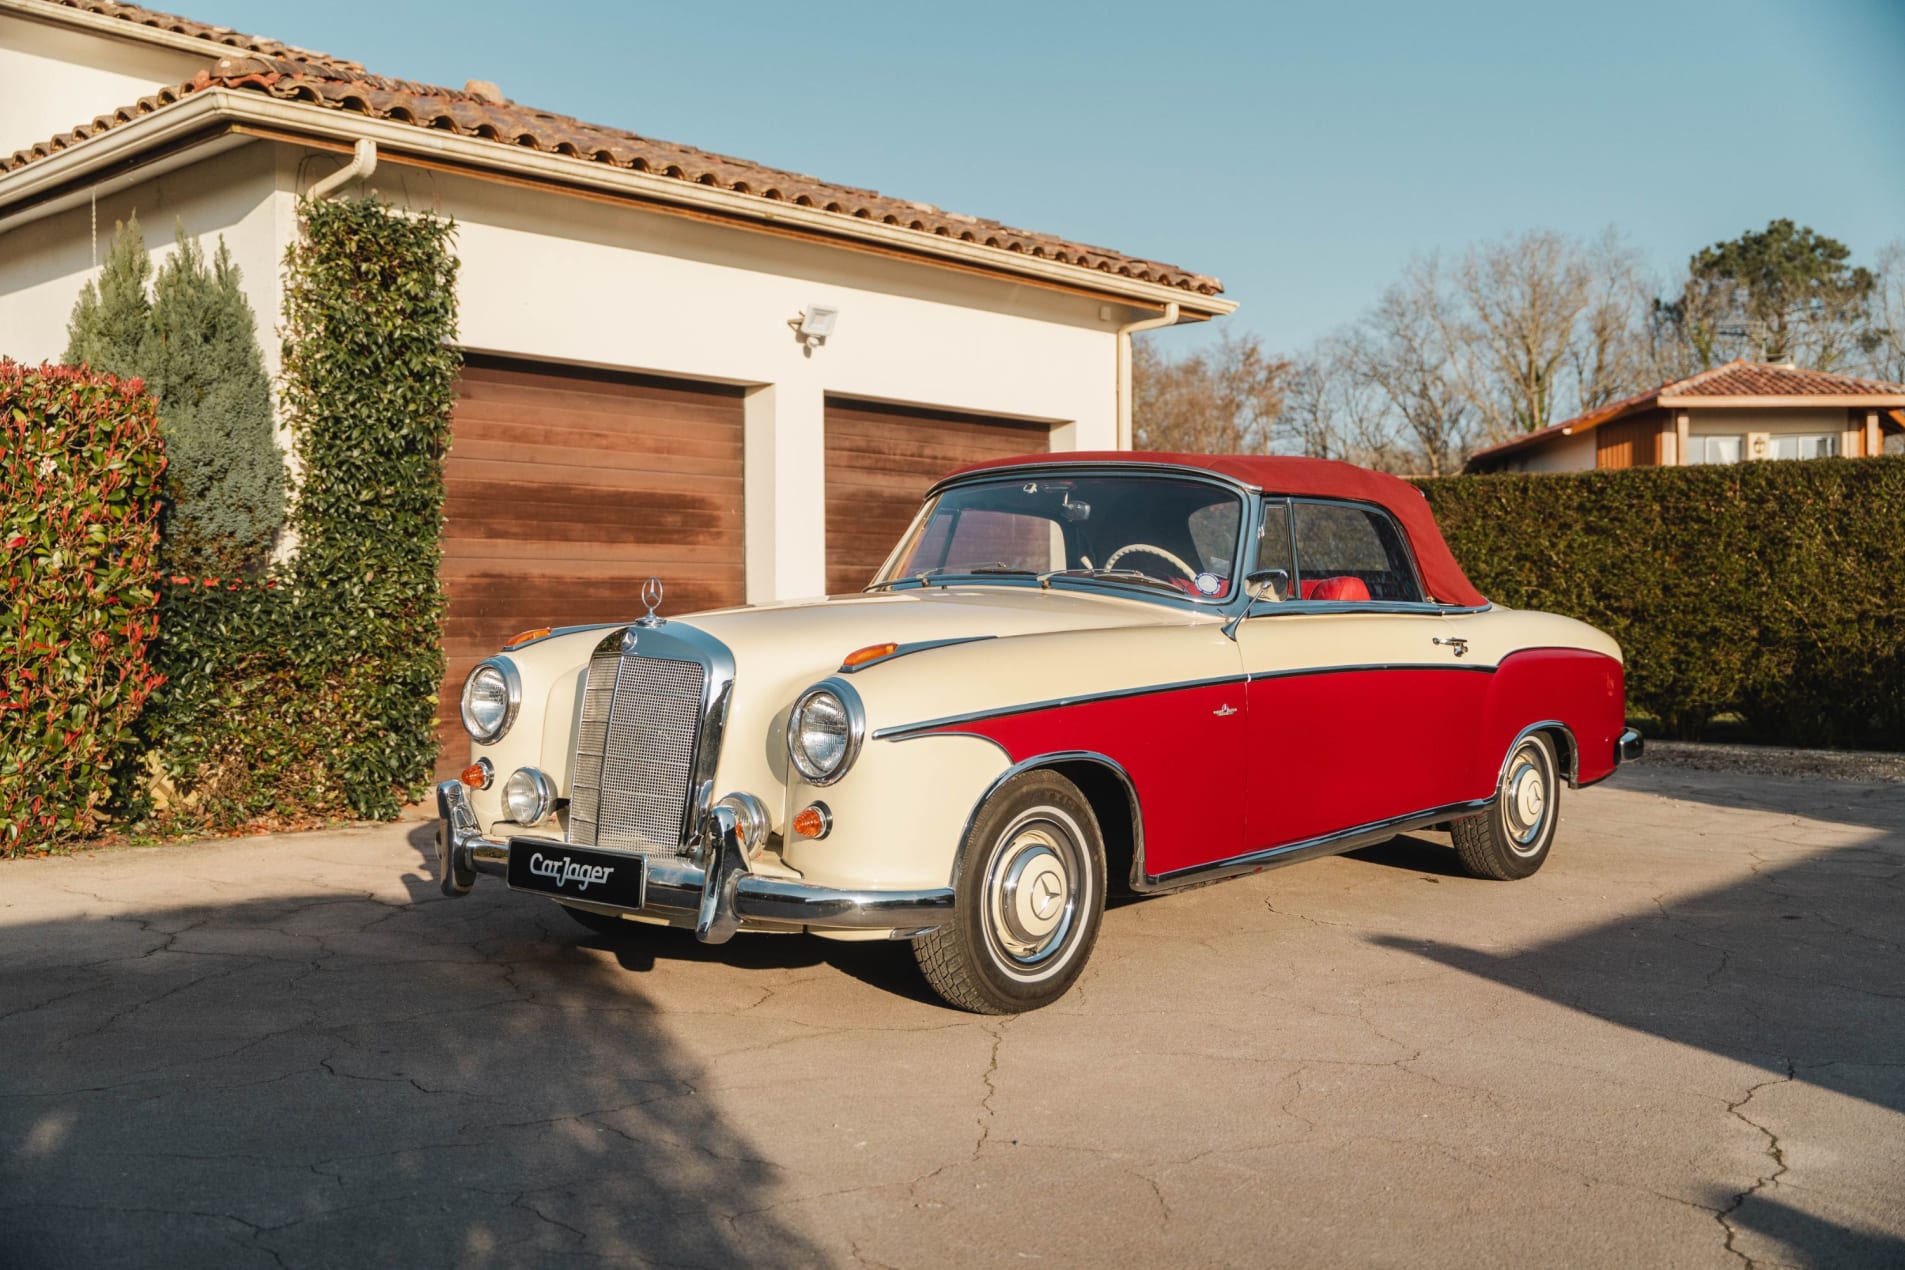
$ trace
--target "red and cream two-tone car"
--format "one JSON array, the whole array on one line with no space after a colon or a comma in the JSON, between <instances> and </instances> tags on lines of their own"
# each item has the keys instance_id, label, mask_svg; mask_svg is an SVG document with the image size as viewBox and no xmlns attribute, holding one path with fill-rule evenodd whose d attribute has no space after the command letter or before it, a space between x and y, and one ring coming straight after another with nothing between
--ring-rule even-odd
<instances>
[{"instance_id":1,"label":"red and cream two-tone car","mask_svg":"<svg viewBox=\"0 0 1905 1270\"><path fill-rule=\"evenodd\" d=\"M712 943L742 931L804 932L832 939L910 939L927 980L953 1006L998 1014L1040 1007L1067 991L1091 954L1109 887L1152 894L1357 848L1413 828L1447 827L1461 865L1481 878L1526 878L1550 852L1561 786L1599 782L1641 746L1624 724L1623 666L1615 641L1574 619L1489 604L1453 560L1419 491L1389 476L1317 459L1110 453L1036 456L968 468L940 482L865 593L662 619L652 581L645 616L624 625L563 631L510 646L471 673L461 707L473 748L465 779L438 786L443 889L464 894L483 873L559 902L592 929L627 932L631 921L691 928Z\"/></svg>"}]
</instances>

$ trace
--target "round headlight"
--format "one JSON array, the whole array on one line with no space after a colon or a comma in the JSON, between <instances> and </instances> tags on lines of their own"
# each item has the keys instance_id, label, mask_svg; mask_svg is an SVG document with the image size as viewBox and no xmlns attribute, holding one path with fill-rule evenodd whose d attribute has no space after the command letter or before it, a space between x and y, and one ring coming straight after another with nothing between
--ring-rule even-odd
<instances>
[{"instance_id":1,"label":"round headlight","mask_svg":"<svg viewBox=\"0 0 1905 1270\"><path fill-rule=\"evenodd\" d=\"M507 818L520 825L531 826L545 819L553 808L555 797L554 785L545 773L534 767L517 769L504 785L503 804Z\"/></svg>"},{"instance_id":2,"label":"round headlight","mask_svg":"<svg viewBox=\"0 0 1905 1270\"><path fill-rule=\"evenodd\" d=\"M461 714L465 728L477 743L488 744L500 739L514 720L521 698L520 682L513 664L508 658L494 657L479 663L466 680L461 700Z\"/></svg>"},{"instance_id":3,"label":"round headlight","mask_svg":"<svg viewBox=\"0 0 1905 1270\"><path fill-rule=\"evenodd\" d=\"M801 776L814 785L828 785L843 776L855 757L864 733L864 720L857 694L840 680L829 680L801 694L789 716L787 743L790 760Z\"/></svg>"}]
</instances>

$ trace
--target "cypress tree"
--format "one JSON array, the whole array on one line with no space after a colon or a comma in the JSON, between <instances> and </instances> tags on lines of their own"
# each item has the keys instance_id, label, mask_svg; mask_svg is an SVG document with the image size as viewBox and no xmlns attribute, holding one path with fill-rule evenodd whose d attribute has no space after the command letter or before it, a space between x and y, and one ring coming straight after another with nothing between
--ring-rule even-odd
<instances>
[{"instance_id":1,"label":"cypress tree","mask_svg":"<svg viewBox=\"0 0 1905 1270\"><path fill-rule=\"evenodd\" d=\"M145 289L151 270L138 221L135 214L125 223L118 223L96 286L91 279L85 284L69 322L69 341L63 361L71 365L82 365L123 378L144 377L149 371L149 346L151 339L151 308Z\"/></svg>"},{"instance_id":2,"label":"cypress tree","mask_svg":"<svg viewBox=\"0 0 1905 1270\"><path fill-rule=\"evenodd\" d=\"M251 311L241 289L240 274L222 240L210 268L197 242L179 231L176 249L153 277L149 300L146 285L151 272L136 216L117 229L97 284L88 281L72 312L66 361L126 377L141 377L157 401L168 461L160 554L164 572L200 576L257 572L267 564L284 518L285 468L274 434L269 387Z\"/></svg>"},{"instance_id":3,"label":"cypress tree","mask_svg":"<svg viewBox=\"0 0 1905 1270\"><path fill-rule=\"evenodd\" d=\"M240 273L222 240L210 269L198 244L180 231L174 253L162 264L153 282L150 386L157 397L170 464L167 473L172 509L161 546L168 566L182 573L228 575L259 570L268 562L284 513L284 462L274 436L269 387L251 311L240 286Z\"/></svg>"}]
</instances>

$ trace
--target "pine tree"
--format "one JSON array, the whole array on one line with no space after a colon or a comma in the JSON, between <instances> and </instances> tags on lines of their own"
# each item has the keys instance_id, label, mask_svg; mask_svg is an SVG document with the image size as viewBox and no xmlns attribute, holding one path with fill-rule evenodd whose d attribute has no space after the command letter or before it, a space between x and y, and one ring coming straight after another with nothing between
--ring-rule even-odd
<instances>
[{"instance_id":1,"label":"pine tree","mask_svg":"<svg viewBox=\"0 0 1905 1270\"><path fill-rule=\"evenodd\" d=\"M69 322L69 343L63 360L70 365L83 365L124 378L142 377L150 370L151 308L145 288L151 270L136 214L125 223L115 225L115 236L110 246L96 287L90 279L83 289Z\"/></svg>"},{"instance_id":2,"label":"pine tree","mask_svg":"<svg viewBox=\"0 0 1905 1270\"><path fill-rule=\"evenodd\" d=\"M197 242L179 231L176 249L157 271L148 300L146 283L151 271L136 217L118 227L97 285L87 282L71 315L66 359L125 377L142 377L157 401L168 460L161 544L162 567L171 574L226 576L260 570L267 564L284 518L285 468L274 434L269 387L251 311L240 286L240 275L222 240L210 269Z\"/></svg>"},{"instance_id":3,"label":"pine tree","mask_svg":"<svg viewBox=\"0 0 1905 1270\"><path fill-rule=\"evenodd\" d=\"M168 455L168 491L173 503L162 545L168 565L181 573L219 576L256 571L267 562L284 514L284 463L273 432L269 385L256 339L254 318L240 286L240 274L222 240L210 270L198 244L180 231L175 251L160 268L153 284L150 384L158 400Z\"/></svg>"}]
</instances>

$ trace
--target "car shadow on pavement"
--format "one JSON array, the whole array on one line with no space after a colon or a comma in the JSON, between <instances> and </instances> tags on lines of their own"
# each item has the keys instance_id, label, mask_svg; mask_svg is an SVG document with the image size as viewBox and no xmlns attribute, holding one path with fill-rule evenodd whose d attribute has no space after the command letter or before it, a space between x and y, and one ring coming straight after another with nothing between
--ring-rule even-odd
<instances>
[{"instance_id":1,"label":"car shadow on pavement","mask_svg":"<svg viewBox=\"0 0 1905 1270\"><path fill-rule=\"evenodd\" d=\"M1460 970L1632 1030L1758 1067L1766 1074L1755 1090L1789 1082L1811 1085L1892 1113L1905 1114L1905 947L1898 916L1905 903L1905 818L1898 804L1865 803L1854 794L1851 806L1871 809L1859 841L1803 855L1805 837L1781 845L1776 862L1755 860L1749 842L1727 842L1751 873L1732 883L1687 895L1657 894L1652 907L1548 941L1506 950L1373 934L1370 942ZM1737 1195L1712 1197L1730 1228L1752 1231L1803 1252L1805 1265L1905 1265L1905 1240L1846 1226L1791 1206L1764 1184ZM1402 839L1377 850L1380 861L1415 867L1437 844ZM1769 1178L1787 1167L1775 1132L1760 1125L1746 1097L1731 1110L1769 1138ZM1821 825L1793 821L1793 833L1821 832ZM1737 805L1708 792L1715 806Z\"/></svg>"},{"instance_id":2,"label":"car shadow on pavement","mask_svg":"<svg viewBox=\"0 0 1905 1270\"><path fill-rule=\"evenodd\" d=\"M584 1257L669 1265L816 1264L824 1254L770 1211L779 1177L752 1137L772 1129L726 1121L703 1067L673 1042L637 977L572 946L557 914L496 889L493 896L406 904L342 889L117 912L110 896L95 897L106 914L0 925L0 1259L7 1265L568 1265Z\"/></svg>"}]
</instances>

